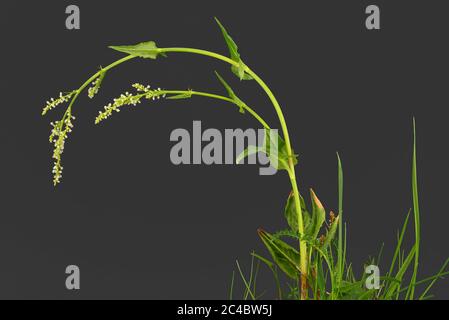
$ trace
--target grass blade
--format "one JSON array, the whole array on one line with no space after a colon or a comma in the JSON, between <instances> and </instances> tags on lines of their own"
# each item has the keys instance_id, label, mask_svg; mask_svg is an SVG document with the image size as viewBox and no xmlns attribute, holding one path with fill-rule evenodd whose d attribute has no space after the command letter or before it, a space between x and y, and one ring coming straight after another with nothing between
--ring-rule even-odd
<instances>
[{"instance_id":1,"label":"grass blade","mask_svg":"<svg viewBox=\"0 0 449 320\"><path fill-rule=\"evenodd\" d=\"M420 214L419 207L418 190L417 171L416 138L416 128L415 119L413 119L413 146L412 169L412 187L413 203L415 226L415 256L413 274L411 278L410 285L410 289L407 293L406 298L413 300L415 287L414 285L416 281L418 270L419 259L420 241Z\"/></svg>"},{"instance_id":2,"label":"grass blade","mask_svg":"<svg viewBox=\"0 0 449 320\"><path fill-rule=\"evenodd\" d=\"M253 252L252 255L253 256L261 261L267 265L267 266L272 272L275 279L276 285L278 290L279 300L282 300L282 291L280 283L278 274L275 266L274 263L273 263L267 259Z\"/></svg>"},{"instance_id":3,"label":"grass blade","mask_svg":"<svg viewBox=\"0 0 449 320\"><path fill-rule=\"evenodd\" d=\"M406 272L408 268L412 262L416 252L416 246L414 245L413 247L401 265L401 266L396 275L395 278L397 282L392 284L388 289L385 294L384 298L386 299L390 299L397 290L397 294L399 294L400 290L400 284L402 283L403 277Z\"/></svg>"},{"instance_id":4,"label":"grass blade","mask_svg":"<svg viewBox=\"0 0 449 320\"><path fill-rule=\"evenodd\" d=\"M338 168L338 215L339 219L338 232L338 257L337 261L338 265L337 278L337 287L341 281L343 273L344 263L345 259L343 247L343 172L341 160L339 155L337 152Z\"/></svg>"},{"instance_id":5,"label":"grass blade","mask_svg":"<svg viewBox=\"0 0 449 320\"><path fill-rule=\"evenodd\" d=\"M390 277L393 273L395 265L399 255L400 255L401 249L402 244L403 240L407 227L410 215L410 210L407 215L400 234L398 238L398 242L395 250L390 268L388 274ZM398 267L400 268L400 263L398 263Z\"/></svg>"},{"instance_id":6,"label":"grass blade","mask_svg":"<svg viewBox=\"0 0 449 320\"><path fill-rule=\"evenodd\" d=\"M255 300L255 296L251 290L251 286L250 285L247 281L245 277L239 264L238 260L236 260L236 263L239 273L246 288L245 296L247 292L251 297L254 301Z\"/></svg>"},{"instance_id":7,"label":"grass blade","mask_svg":"<svg viewBox=\"0 0 449 320\"><path fill-rule=\"evenodd\" d=\"M438 273L434 278L433 280L428 286L422 294L419 299L419 300L423 300L426 296L428 292L433 286L438 279L441 278L442 275L445 274L444 271L446 268L449 262L449 259L447 259ZM448 274L449 272L445 273Z\"/></svg>"},{"instance_id":8,"label":"grass blade","mask_svg":"<svg viewBox=\"0 0 449 320\"><path fill-rule=\"evenodd\" d=\"M229 299L230 301L233 300L233 293L234 285L235 275L235 271L233 271L232 274L231 283L229 293Z\"/></svg>"}]
</instances>

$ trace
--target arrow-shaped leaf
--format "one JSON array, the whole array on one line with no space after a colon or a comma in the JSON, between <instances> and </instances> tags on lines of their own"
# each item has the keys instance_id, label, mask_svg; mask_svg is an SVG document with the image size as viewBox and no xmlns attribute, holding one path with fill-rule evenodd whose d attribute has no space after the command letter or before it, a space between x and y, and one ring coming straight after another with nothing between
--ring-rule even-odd
<instances>
[{"instance_id":1,"label":"arrow-shaped leaf","mask_svg":"<svg viewBox=\"0 0 449 320\"><path fill-rule=\"evenodd\" d=\"M161 53L157 47L155 42L153 41L149 41L147 42L143 42L135 45L113 46L109 46L109 49L110 48L117 51L129 54L135 56L145 58L155 59L159 56L157 55L161 55L165 56L165 54Z\"/></svg>"},{"instance_id":2,"label":"arrow-shaped leaf","mask_svg":"<svg viewBox=\"0 0 449 320\"><path fill-rule=\"evenodd\" d=\"M269 129L265 129L264 143L262 147L256 146L251 146L243 151L237 158L237 164L242 160L248 156L258 152L262 152L269 158L271 166L272 166L277 170L287 170L289 163L289 158L285 142L279 135L276 130ZM295 154L293 157L293 163L295 166L298 162L297 157ZM278 150L270 150L273 147Z\"/></svg>"},{"instance_id":3,"label":"arrow-shaped leaf","mask_svg":"<svg viewBox=\"0 0 449 320\"><path fill-rule=\"evenodd\" d=\"M298 231L298 215L296 209L293 193L290 193L289 197L288 197L284 211L284 215L291 229L296 232ZM310 214L307 210L303 197L300 195L301 210L303 217L305 234L308 234L307 230L310 228L310 221L311 219Z\"/></svg>"},{"instance_id":4,"label":"arrow-shaped leaf","mask_svg":"<svg viewBox=\"0 0 449 320\"><path fill-rule=\"evenodd\" d=\"M228 84L220 75L216 70L215 72L216 76L225 88L229 96L239 108L239 112L243 114L245 111L246 104L240 99L237 96L232 89Z\"/></svg>"},{"instance_id":5,"label":"arrow-shaped leaf","mask_svg":"<svg viewBox=\"0 0 449 320\"><path fill-rule=\"evenodd\" d=\"M273 259L283 272L285 272L290 278L297 279L300 273L299 268L299 255L298 251L286 243L281 240L274 238L272 235L259 228L258 233L262 241L267 248Z\"/></svg>"},{"instance_id":6,"label":"arrow-shaped leaf","mask_svg":"<svg viewBox=\"0 0 449 320\"><path fill-rule=\"evenodd\" d=\"M325 210L323 206L318 198L312 189L310 190L312 202L312 227L310 231L311 233L310 235L312 239L316 239L318 236L320 230L325 220Z\"/></svg>"},{"instance_id":7,"label":"arrow-shaped leaf","mask_svg":"<svg viewBox=\"0 0 449 320\"><path fill-rule=\"evenodd\" d=\"M238 47L225 28L217 18L215 18L215 20L219 27L229 50L229 53L232 60L238 63L238 68L237 66L233 66L231 67L231 71L237 76L238 76L240 80L251 80L253 79L249 74L245 73L245 65L241 59L238 51Z\"/></svg>"}]
</instances>

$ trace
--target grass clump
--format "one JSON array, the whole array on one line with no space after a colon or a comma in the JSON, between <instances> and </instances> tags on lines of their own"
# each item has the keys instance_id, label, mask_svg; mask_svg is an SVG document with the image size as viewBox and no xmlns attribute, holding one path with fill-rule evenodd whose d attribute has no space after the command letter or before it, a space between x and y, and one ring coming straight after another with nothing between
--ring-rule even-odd
<instances>
[{"instance_id":1,"label":"grass clump","mask_svg":"<svg viewBox=\"0 0 449 320\"><path fill-rule=\"evenodd\" d=\"M240 161L255 150L266 153L272 164L276 169L285 171L291 186L291 193L287 199L284 212L289 228L272 234L262 229L258 229L259 236L271 257L271 260L253 252L249 280L245 277L241 266L237 263L238 272L245 286L243 298L257 299L261 296L256 294L256 281L260 263L265 264L273 273L279 298L328 300L326 299L400 299L428 298L428 292L435 281L447 274L447 261L437 275L417 281L420 246L420 220L416 160L416 142L414 142L412 170L413 215L415 234L415 244L406 253L403 248L403 238L409 222L408 215L400 234L389 272L381 277L381 285L379 289L373 290L364 288L366 274L359 280L354 274L352 267L346 260L346 231L343 227L343 172L340 159L338 156L339 206L337 213L327 212L315 192L310 190L310 207L299 191L295 169L297 158L293 150L287 125L281 106L269 87L242 59L236 44L222 24L216 19L218 25L229 51L229 56L197 48L173 47L159 48L153 40L134 45L114 46L109 47L126 55L122 58L97 71L78 88L67 93L61 93L58 99L51 99L46 105L42 113L44 115L61 104L68 102L68 106L61 119L53 123L50 140L54 145L53 157L55 161L53 169L53 181L56 186L62 180L62 156L66 140L73 127L73 111L76 100L86 88L88 97L93 99L102 87L103 81L112 69L133 59L141 58L154 60L175 53L185 53L199 55L219 60L228 64L232 73L241 80L253 81L257 82L271 102L278 119L282 135L276 135L278 150L272 153L266 145L262 148L251 146L238 157ZM134 107L143 102L164 99L178 100L191 98L195 96L224 101L237 108L240 113L252 115L266 130L266 141L273 139L268 123L253 109L240 99L222 76L216 73L218 80L225 89L227 95L191 90L181 90L151 89L150 85L134 84L135 93L126 92L104 107L94 121L97 125L125 107ZM280 272L290 279L288 293L281 287ZM415 293L415 286L429 282L428 286L419 297ZM409 281L404 281L410 269L411 273ZM234 295L233 285L229 297Z\"/></svg>"}]
</instances>

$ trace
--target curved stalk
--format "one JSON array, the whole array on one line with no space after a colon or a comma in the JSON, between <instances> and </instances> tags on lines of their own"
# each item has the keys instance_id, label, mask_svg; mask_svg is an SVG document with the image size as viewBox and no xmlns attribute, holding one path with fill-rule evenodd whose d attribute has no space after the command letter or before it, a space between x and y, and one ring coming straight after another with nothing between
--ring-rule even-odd
<instances>
[{"instance_id":1,"label":"curved stalk","mask_svg":"<svg viewBox=\"0 0 449 320\"><path fill-rule=\"evenodd\" d=\"M289 158L289 170L288 171L293 191L294 200L298 218L298 230L300 235L304 235L304 227L301 209L299 192L296 179L296 175L293 160L294 155L293 154L287 125L280 105L271 90L261 78L247 66L245 66L245 72L247 73L258 83L268 96L272 103L278 116L285 141L287 151ZM175 47L171 48L159 48L158 53L167 53L172 52L197 54L211 57L225 62L234 66L238 67L239 63L227 57L210 51L192 48ZM307 250L307 246L303 241L299 240L300 254L301 284L301 299L307 299L307 277L308 271Z\"/></svg>"},{"instance_id":2,"label":"curved stalk","mask_svg":"<svg viewBox=\"0 0 449 320\"><path fill-rule=\"evenodd\" d=\"M129 60L136 58L135 56L131 56L129 55L112 63L106 67L102 69L93 75L80 86L76 91L76 93L71 100L71 101L63 116L61 123L61 127L68 114L71 114L71 109L74 103L82 91L93 81L103 73Z\"/></svg>"},{"instance_id":3,"label":"curved stalk","mask_svg":"<svg viewBox=\"0 0 449 320\"><path fill-rule=\"evenodd\" d=\"M261 78L248 67L245 65L245 72L254 78L254 80L258 83L268 96L274 107L280 122L281 127L285 141L286 148L289 158L289 168L288 172L293 191L294 200L298 218L298 230L300 235L304 235L304 227L301 209L299 192L296 179L296 175L294 166L292 149L287 125L280 105L270 89ZM239 63L223 55L200 49L180 47L173 47L169 48L159 48L155 50L159 53L168 53L172 52L181 53L188 53L206 56L220 60L236 67L239 67ZM299 240L300 256L301 283L300 288L300 293L301 299L307 299L308 295L307 274L308 276L307 246L304 241ZM71 108L79 95L85 88L103 72L107 71L124 62L137 57L138 56L129 55L124 58L120 59L101 70L88 79L77 91L75 95L72 99L63 119L71 112Z\"/></svg>"}]
</instances>

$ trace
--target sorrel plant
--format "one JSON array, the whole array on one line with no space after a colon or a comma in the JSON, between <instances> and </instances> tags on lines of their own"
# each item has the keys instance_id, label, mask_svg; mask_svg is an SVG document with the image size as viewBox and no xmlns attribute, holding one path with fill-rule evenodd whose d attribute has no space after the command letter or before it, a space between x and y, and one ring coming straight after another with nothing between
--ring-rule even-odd
<instances>
[{"instance_id":1,"label":"sorrel plant","mask_svg":"<svg viewBox=\"0 0 449 320\"><path fill-rule=\"evenodd\" d=\"M258 234L271 255L273 262L253 252L253 257L266 264L273 272L277 285L279 298L283 298L277 270L279 269L294 281L289 297L303 299L398 299L405 292L404 298L412 300L415 296L415 286L421 283L417 279L419 255L420 231L418 191L416 169L416 148L414 147L412 176L413 208L416 242L407 255L402 251L402 244L409 217L408 215L400 236L389 272L382 279L382 287L378 290L366 290L363 285L364 279L356 280L352 268L346 261L346 236L343 230L343 173L340 158L338 158L339 196L338 214L329 213L329 221L326 223L326 211L316 194L311 190L311 210L307 209L306 203L299 191L295 168L297 157L292 148L289 132L280 104L267 84L242 60L236 44L221 23L216 19L229 51L229 57L211 51L193 48L177 47L160 48L152 41L126 46L110 46L126 56L97 71L77 89L66 92L61 92L58 98L49 100L42 112L43 116L62 103L69 103L61 119L52 123L50 142L54 145L53 156L53 181L56 186L62 179L62 156L66 140L73 127L74 114L73 109L77 99L87 88L88 98L93 98L98 92L106 75L111 69L136 58L155 59L174 53L184 53L204 56L222 61L230 65L232 73L241 80L256 81L271 101L278 118L282 135L273 135L270 126L256 111L240 99L223 78L216 72L217 77L227 92L227 96L194 90L176 90L156 89L137 83L133 84L134 93L126 92L104 107L95 120L96 125L127 106L135 106L145 100L170 99L186 99L197 96L225 101L236 107L242 113L248 113L260 123L265 130L265 142L263 147L250 146L237 158L240 160L254 153L261 152L266 154L276 169L286 171L291 185L292 190L285 207L285 217L290 228L272 235L259 228ZM246 280L239 265L237 266L245 284L244 297L257 298L255 291L255 276L251 273L250 281ZM431 283L420 298L427 298L427 292L437 279L446 275L447 260L438 274L423 280ZM413 262L413 269L409 284L404 287L404 276ZM271 139L276 140L277 152L269 149ZM296 245L288 243L281 238L295 239Z\"/></svg>"}]
</instances>

